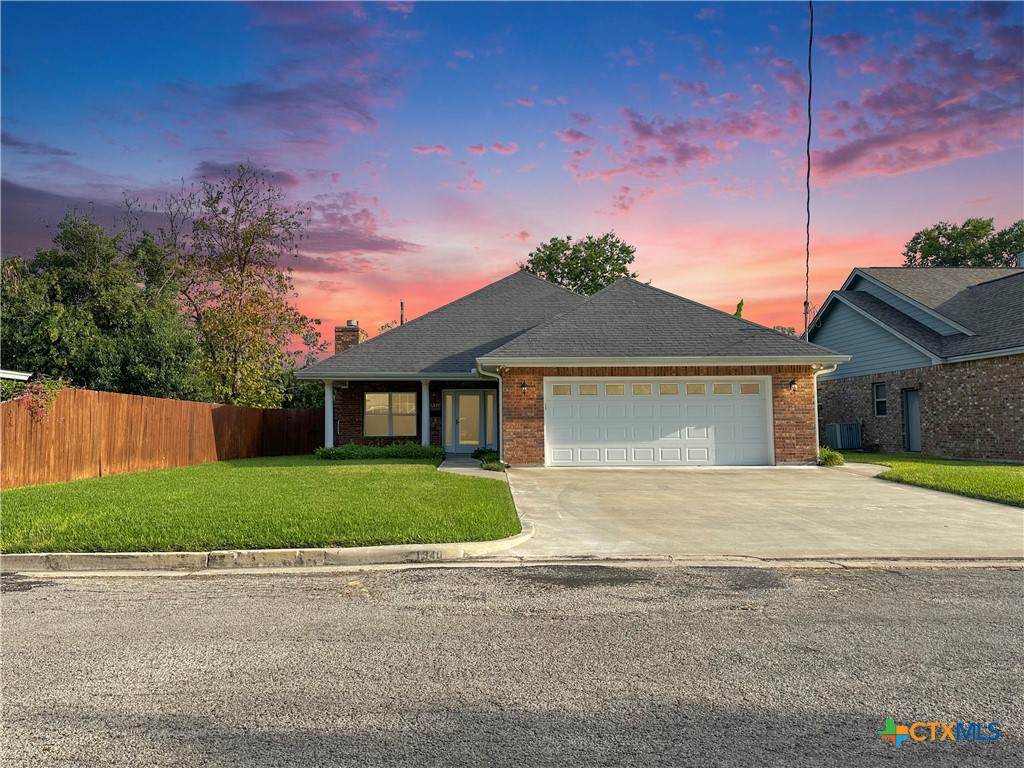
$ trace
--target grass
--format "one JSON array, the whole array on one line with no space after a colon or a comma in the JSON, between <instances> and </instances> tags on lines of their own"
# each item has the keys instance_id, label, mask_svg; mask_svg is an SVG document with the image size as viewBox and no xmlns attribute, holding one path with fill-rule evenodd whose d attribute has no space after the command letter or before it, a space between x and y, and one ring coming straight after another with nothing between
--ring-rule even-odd
<instances>
[{"instance_id":1,"label":"grass","mask_svg":"<svg viewBox=\"0 0 1024 768\"><path fill-rule=\"evenodd\" d=\"M241 460L9 490L2 493L3 525L0 534L0 551L7 553L44 552L183 551L454 542L497 539L518 533L520 528L507 483L436 471L436 460L391 460L327 462L309 457L280 457Z\"/></svg>"},{"instance_id":2,"label":"grass","mask_svg":"<svg viewBox=\"0 0 1024 768\"><path fill-rule=\"evenodd\" d=\"M911 454L865 453L845 451L843 455L848 462L871 463L884 465L891 468L878 476L883 479L1011 505L1024 507L1024 465L1001 464L966 460L932 458Z\"/></svg>"}]
</instances>

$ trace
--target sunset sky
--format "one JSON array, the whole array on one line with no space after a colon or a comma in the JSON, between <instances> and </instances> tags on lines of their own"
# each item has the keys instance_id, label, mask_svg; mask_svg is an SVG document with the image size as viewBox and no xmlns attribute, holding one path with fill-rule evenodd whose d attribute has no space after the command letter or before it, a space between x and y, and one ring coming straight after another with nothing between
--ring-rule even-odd
<instances>
[{"instance_id":1,"label":"sunset sky","mask_svg":"<svg viewBox=\"0 0 1024 768\"><path fill-rule=\"evenodd\" d=\"M7 256L49 245L48 229L70 208L89 210L107 224L124 188L150 202L169 190L244 160L268 168L295 204L311 208L308 239L294 265L299 308L330 326L354 318L371 331L397 316L400 299L412 318L513 271L537 244L554 236L616 233L637 247L636 272L659 287L729 311L743 298L748 319L801 327L804 272L804 160L808 11L806 3L143 3L4 3L2 7L2 250ZM817 304L856 266L897 265L908 237L929 224L983 215L1003 228L1024 215L1022 3L880 3L815 4L811 296Z\"/></svg>"}]
</instances>

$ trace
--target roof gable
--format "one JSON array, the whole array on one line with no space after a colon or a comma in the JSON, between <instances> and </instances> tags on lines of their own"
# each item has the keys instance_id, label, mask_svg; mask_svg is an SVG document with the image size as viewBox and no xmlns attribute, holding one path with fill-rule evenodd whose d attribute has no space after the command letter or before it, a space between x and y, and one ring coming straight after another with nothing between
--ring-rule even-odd
<instances>
[{"instance_id":1,"label":"roof gable","mask_svg":"<svg viewBox=\"0 0 1024 768\"><path fill-rule=\"evenodd\" d=\"M812 323L811 338L818 338L821 329L829 323L836 296L841 296L875 319L941 360L1018 351L1024 348L1024 270L1017 268L876 268L855 268L840 291L832 293ZM910 311L900 297L905 297L935 316L947 321L940 331L932 322L922 323L920 314ZM863 280L858 276L868 276L897 294L893 301L885 291L865 292Z\"/></svg>"},{"instance_id":2,"label":"roof gable","mask_svg":"<svg viewBox=\"0 0 1024 768\"><path fill-rule=\"evenodd\" d=\"M701 358L770 357L831 358L836 354L827 349L634 280L622 278L564 313L549 320L483 356L482 362L538 358L562 359L575 358Z\"/></svg>"},{"instance_id":3,"label":"roof gable","mask_svg":"<svg viewBox=\"0 0 1024 768\"><path fill-rule=\"evenodd\" d=\"M584 301L582 296L521 270L465 296L299 372L297 377L307 379L338 379L375 374L390 375L470 375L476 371L476 359L540 323Z\"/></svg>"}]
</instances>

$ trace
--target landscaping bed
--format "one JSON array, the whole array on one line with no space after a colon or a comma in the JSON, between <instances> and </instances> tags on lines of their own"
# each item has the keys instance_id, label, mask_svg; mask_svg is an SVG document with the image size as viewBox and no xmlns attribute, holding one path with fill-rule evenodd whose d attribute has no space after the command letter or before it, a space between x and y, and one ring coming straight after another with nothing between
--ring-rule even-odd
<instances>
[{"instance_id":1,"label":"landscaping bed","mask_svg":"<svg viewBox=\"0 0 1024 768\"><path fill-rule=\"evenodd\" d=\"M507 484L436 471L436 459L322 461L311 457L280 457L238 460L3 491L3 527L0 536L0 551L5 553L50 552L185 551L431 543L491 540L516 534L521 530Z\"/></svg>"},{"instance_id":2,"label":"landscaping bed","mask_svg":"<svg viewBox=\"0 0 1024 768\"><path fill-rule=\"evenodd\" d=\"M868 453L844 451L843 455L848 462L871 463L891 467L877 477L884 479L947 492L964 496L1024 507L1024 465L1003 464L965 460L932 458L911 454Z\"/></svg>"}]
</instances>

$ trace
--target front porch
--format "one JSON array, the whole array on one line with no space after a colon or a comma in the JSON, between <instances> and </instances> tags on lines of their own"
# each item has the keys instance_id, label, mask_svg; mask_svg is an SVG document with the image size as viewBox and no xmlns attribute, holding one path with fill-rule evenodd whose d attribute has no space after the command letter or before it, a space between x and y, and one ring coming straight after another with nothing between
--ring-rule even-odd
<instances>
[{"instance_id":1,"label":"front porch","mask_svg":"<svg viewBox=\"0 0 1024 768\"><path fill-rule=\"evenodd\" d=\"M496 380L469 377L465 379L362 381L356 380L325 382L325 447L349 443L383 445L413 441L425 445L442 445L449 454L468 454L481 447L498 449L499 389Z\"/></svg>"}]
</instances>

